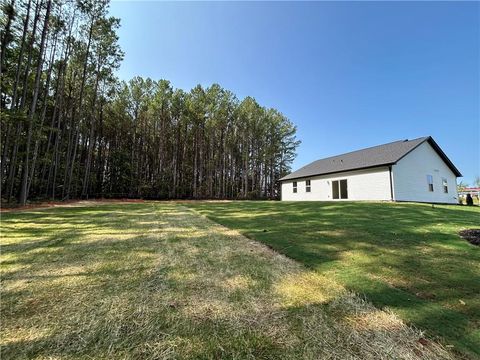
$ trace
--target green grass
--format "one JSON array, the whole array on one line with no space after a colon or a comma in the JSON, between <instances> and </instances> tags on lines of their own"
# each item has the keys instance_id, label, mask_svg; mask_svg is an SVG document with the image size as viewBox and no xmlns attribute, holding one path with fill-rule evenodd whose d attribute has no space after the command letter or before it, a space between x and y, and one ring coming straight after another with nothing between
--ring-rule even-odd
<instances>
[{"instance_id":1,"label":"green grass","mask_svg":"<svg viewBox=\"0 0 480 360\"><path fill-rule=\"evenodd\" d=\"M347 288L365 296L378 307L391 309L407 322L427 331L432 336L440 336L445 344L452 345L460 352L469 354L475 358L480 356L480 248L467 243L456 234L463 228L480 228L480 209L475 207L447 206L420 204L374 203L270 202L220 202L192 203L188 205L215 221L261 242L316 271L334 279Z\"/></svg>"},{"instance_id":2,"label":"green grass","mask_svg":"<svg viewBox=\"0 0 480 360\"><path fill-rule=\"evenodd\" d=\"M331 278L303 266L231 230L214 223L179 203L146 203L82 204L72 206L4 213L1 220L1 323L0 342L2 359L345 359L453 359L451 353L433 341L420 343L421 332L407 326L392 313L378 310L365 300L346 290ZM237 219L234 224L267 223L271 233L282 229L291 235L293 230L274 214L267 213L284 211L278 203L235 203L238 209L225 205L200 205L201 209L212 209L215 214ZM282 239L280 230L273 238ZM297 233L299 246L303 234ZM305 209L304 217L312 210Z\"/></svg>"}]
</instances>

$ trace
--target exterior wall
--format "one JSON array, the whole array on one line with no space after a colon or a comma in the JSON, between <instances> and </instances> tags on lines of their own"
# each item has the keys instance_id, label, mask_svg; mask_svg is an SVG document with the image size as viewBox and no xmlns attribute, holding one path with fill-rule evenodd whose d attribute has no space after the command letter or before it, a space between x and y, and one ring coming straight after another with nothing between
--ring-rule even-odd
<instances>
[{"instance_id":1,"label":"exterior wall","mask_svg":"<svg viewBox=\"0 0 480 360\"><path fill-rule=\"evenodd\" d=\"M281 199L285 201L340 201L363 200L391 200L390 179L389 167L379 167L370 169L347 172L299 179L297 181L297 193L293 193L293 180L283 181L281 188ZM348 195L348 199L332 199L332 181L347 179ZM306 180L311 180L311 192L306 192Z\"/></svg>"},{"instance_id":2,"label":"exterior wall","mask_svg":"<svg viewBox=\"0 0 480 360\"><path fill-rule=\"evenodd\" d=\"M392 166L393 183L394 193L394 200L399 201L410 201L435 203L458 203L456 176L431 146L426 141L403 158L399 160L397 164ZM429 191L427 179L427 175L432 175L434 191ZM448 193L444 193L442 182L442 178L446 178L448 185Z\"/></svg>"}]
</instances>

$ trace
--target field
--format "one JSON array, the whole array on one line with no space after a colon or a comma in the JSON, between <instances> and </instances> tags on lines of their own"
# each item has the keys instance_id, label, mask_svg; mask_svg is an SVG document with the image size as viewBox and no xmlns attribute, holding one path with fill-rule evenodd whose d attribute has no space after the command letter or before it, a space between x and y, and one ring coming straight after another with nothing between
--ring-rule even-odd
<instances>
[{"instance_id":1,"label":"field","mask_svg":"<svg viewBox=\"0 0 480 360\"><path fill-rule=\"evenodd\" d=\"M42 358L80 359L117 358L168 359L173 358L354 359L449 359L460 356L475 357L478 349L479 291L479 250L454 235L459 228L477 226L479 211L460 207L430 207L422 205L368 204L297 204L273 202L194 202L96 203L83 202L67 206L2 213L1 262L1 359ZM400 318L427 330L426 334L405 324ZM222 226L206 218L203 214L226 226Z\"/></svg>"},{"instance_id":2,"label":"field","mask_svg":"<svg viewBox=\"0 0 480 360\"><path fill-rule=\"evenodd\" d=\"M458 230L469 228L480 228L480 211L478 207L383 203L335 203L235 202L217 203L191 204L193 208L217 222L242 233L267 245L323 275L333 279L347 288L363 295L376 306L382 308L386 307L409 323L427 331L432 336L441 336L444 342L473 357L480 357L480 249L459 238Z\"/></svg>"}]
</instances>

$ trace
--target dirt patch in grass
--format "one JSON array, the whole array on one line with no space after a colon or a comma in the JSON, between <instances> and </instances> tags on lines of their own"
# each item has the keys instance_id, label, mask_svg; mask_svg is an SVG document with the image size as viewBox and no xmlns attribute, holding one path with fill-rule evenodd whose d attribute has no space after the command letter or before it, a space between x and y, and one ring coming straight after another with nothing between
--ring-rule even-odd
<instances>
[{"instance_id":1,"label":"dirt patch in grass","mask_svg":"<svg viewBox=\"0 0 480 360\"><path fill-rule=\"evenodd\" d=\"M478 246L480 246L480 229L466 229L468 230L463 230L459 232L459 234L462 238L466 240L472 244Z\"/></svg>"},{"instance_id":2,"label":"dirt patch in grass","mask_svg":"<svg viewBox=\"0 0 480 360\"><path fill-rule=\"evenodd\" d=\"M40 209L52 207L71 206L85 206L97 204L99 205L105 203L140 203L145 201L142 199L93 199L91 200L75 200L55 201L41 202L28 204L23 206L13 205L8 205L0 204L0 212L7 212Z\"/></svg>"}]
</instances>

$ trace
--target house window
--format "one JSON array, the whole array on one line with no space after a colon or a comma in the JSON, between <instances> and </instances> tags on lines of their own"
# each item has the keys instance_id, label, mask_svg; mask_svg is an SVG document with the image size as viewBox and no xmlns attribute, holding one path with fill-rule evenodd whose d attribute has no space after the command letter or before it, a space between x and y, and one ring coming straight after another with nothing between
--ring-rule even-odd
<instances>
[{"instance_id":1,"label":"house window","mask_svg":"<svg viewBox=\"0 0 480 360\"><path fill-rule=\"evenodd\" d=\"M311 192L311 180L306 180L306 192Z\"/></svg>"},{"instance_id":2,"label":"house window","mask_svg":"<svg viewBox=\"0 0 480 360\"><path fill-rule=\"evenodd\" d=\"M348 199L347 182L347 180L340 180L340 195L341 199Z\"/></svg>"},{"instance_id":3,"label":"house window","mask_svg":"<svg viewBox=\"0 0 480 360\"><path fill-rule=\"evenodd\" d=\"M444 193L448 193L448 183L446 178L442 178L442 182Z\"/></svg>"},{"instance_id":4,"label":"house window","mask_svg":"<svg viewBox=\"0 0 480 360\"><path fill-rule=\"evenodd\" d=\"M295 180L293 183L293 193L297 193L297 183Z\"/></svg>"},{"instance_id":5,"label":"house window","mask_svg":"<svg viewBox=\"0 0 480 360\"><path fill-rule=\"evenodd\" d=\"M435 191L434 190L433 181L433 176L431 175L427 175L428 190L431 192Z\"/></svg>"},{"instance_id":6,"label":"house window","mask_svg":"<svg viewBox=\"0 0 480 360\"><path fill-rule=\"evenodd\" d=\"M332 195L333 199L348 199L348 194L347 181L345 178L344 180L340 180L332 181Z\"/></svg>"}]
</instances>

